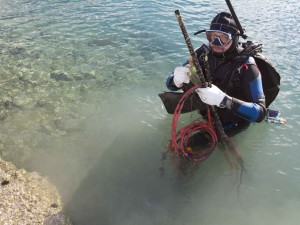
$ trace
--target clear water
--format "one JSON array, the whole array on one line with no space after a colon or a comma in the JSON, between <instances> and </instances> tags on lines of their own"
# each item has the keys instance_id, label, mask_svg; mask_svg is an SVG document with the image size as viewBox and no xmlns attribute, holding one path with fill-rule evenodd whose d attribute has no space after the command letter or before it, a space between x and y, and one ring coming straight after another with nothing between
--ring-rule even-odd
<instances>
[{"instance_id":1,"label":"clear water","mask_svg":"<svg viewBox=\"0 0 300 225\"><path fill-rule=\"evenodd\" d=\"M163 178L158 171L161 155L170 137L171 116L166 113L157 94L165 90L165 78L175 67L185 61L188 53L173 11L179 8L190 33L206 28L215 14L227 9L225 1L184 1L180 0L163 2L157 0L133 1L109 0L46 1L28 0L1 0L0 17L0 57L1 61L0 92L0 156L30 171L37 171L46 176L56 185L62 195L66 211L76 224L126 225L151 224L178 225L219 224L228 225L253 224L294 225L299 224L300 197L299 108L300 99L298 58L300 54L299 40L300 4L298 0L232 1L242 24L251 38L264 43L264 52L276 66L282 76L281 93L271 107L280 109L289 122L286 126L276 126L272 124L254 124L246 131L233 138L239 147L247 169L240 183L221 152L217 151L205 162L189 180L180 180L170 160L165 162L166 172ZM194 46L199 46L205 41L202 36L192 38Z\"/></svg>"}]
</instances>

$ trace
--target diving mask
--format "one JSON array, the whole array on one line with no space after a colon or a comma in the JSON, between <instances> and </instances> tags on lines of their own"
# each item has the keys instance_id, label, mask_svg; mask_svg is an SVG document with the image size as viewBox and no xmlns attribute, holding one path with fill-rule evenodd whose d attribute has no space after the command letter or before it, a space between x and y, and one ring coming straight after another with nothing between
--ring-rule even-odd
<instances>
[{"instance_id":1,"label":"diving mask","mask_svg":"<svg viewBox=\"0 0 300 225\"><path fill-rule=\"evenodd\" d=\"M206 33L206 37L210 43L215 44L213 45L223 46L227 45L232 39L232 35L229 33L224 32L219 30L208 30L204 33Z\"/></svg>"}]
</instances>

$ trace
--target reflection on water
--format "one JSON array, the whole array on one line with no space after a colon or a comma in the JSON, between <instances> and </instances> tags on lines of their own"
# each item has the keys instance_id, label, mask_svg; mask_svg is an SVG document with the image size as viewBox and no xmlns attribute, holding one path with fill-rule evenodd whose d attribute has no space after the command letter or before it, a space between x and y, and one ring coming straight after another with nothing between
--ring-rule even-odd
<instances>
[{"instance_id":1,"label":"reflection on water","mask_svg":"<svg viewBox=\"0 0 300 225\"><path fill-rule=\"evenodd\" d=\"M66 210L77 224L176 224L233 224L286 224L293 225L298 223L300 179L299 158L299 80L297 74L300 66L296 60L299 53L298 29L300 2L295 0L262 2L257 0L250 2L256 7L245 7L249 1L232 2L242 23L250 36L264 43L264 52L277 67L282 76L282 89L272 107L280 109L289 122L286 126L281 127L266 123L254 124L246 131L232 138L240 149L247 169L240 181L235 170L231 169L223 154L218 149L205 161L189 179L183 180L179 177L169 156L165 163L165 175L161 177L159 170L161 156L170 138L171 116L167 115L157 94L165 89L165 79L174 67L185 61L187 50L174 15L174 9L180 9L190 33L207 27L212 17L221 10L226 9L225 2L220 0L212 2L175 1L163 3L159 1L47 1L1 0L0 16L1 31L0 42L1 75L0 80L0 147L1 157L29 170L37 171L49 177L59 190L66 205ZM192 37L195 47L205 41L202 36Z\"/></svg>"}]
</instances>

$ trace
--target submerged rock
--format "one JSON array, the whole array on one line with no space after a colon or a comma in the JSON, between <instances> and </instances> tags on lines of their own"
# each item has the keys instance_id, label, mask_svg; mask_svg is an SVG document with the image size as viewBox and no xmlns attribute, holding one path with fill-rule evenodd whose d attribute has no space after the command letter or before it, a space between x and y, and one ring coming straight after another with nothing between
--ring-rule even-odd
<instances>
[{"instance_id":1,"label":"submerged rock","mask_svg":"<svg viewBox=\"0 0 300 225\"><path fill-rule=\"evenodd\" d=\"M15 55L22 54L26 51L25 48L21 47L14 47L16 48L11 48L9 52L11 53L9 54Z\"/></svg>"},{"instance_id":2,"label":"submerged rock","mask_svg":"<svg viewBox=\"0 0 300 225\"><path fill-rule=\"evenodd\" d=\"M112 41L109 39L91 39L93 40L89 40L87 43L88 46L92 47L99 46L97 47L102 46L116 46L116 43Z\"/></svg>"},{"instance_id":3,"label":"submerged rock","mask_svg":"<svg viewBox=\"0 0 300 225\"><path fill-rule=\"evenodd\" d=\"M60 212L56 214L51 216L44 221L43 225L72 225L72 223L70 219L64 214L61 212Z\"/></svg>"},{"instance_id":4,"label":"submerged rock","mask_svg":"<svg viewBox=\"0 0 300 225\"><path fill-rule=\"evenodd\" d=\"M78 74L74 75L75 80L92 80L97 78L92 74L90 73L80 73L82 74Z\"/></svg>"},{"instance_id":5,"label":"submerged rock","mask_svg":"<svg viewBox=\"0 0 300 225\"><path fill-rule=\"evenodd\" d=\"M64 225L70 225L72 224L69 218L62 213L63 206L57 190L46 178L41 176L35 172L28 173L23 169L17 169L12 163L4 161L0 157L0 200L1 198L0 207L0 224L31 224Z\"/></svg>"},{"instance_id":6,"label":"submerged rock","mask_svg":"<svg viewBox=\"0 0 300 225\"><path fill-rule=\"evenodd\" d=\"M58 73L54 72L50 74L50 78L54 79L58 81L70 81L75 80L64 73Z\"/></svg>"},{"instance_id":7,"label":"submerged rock","mask_svg":"<svg viewBox=\"0 0 300 225\"><path fill-rule=\"evenodd\" d=\"M7 114L6 110L1 110L0 113L0 121L2 121L6 119L8 115Z\"/></svg>"}]
</instances>

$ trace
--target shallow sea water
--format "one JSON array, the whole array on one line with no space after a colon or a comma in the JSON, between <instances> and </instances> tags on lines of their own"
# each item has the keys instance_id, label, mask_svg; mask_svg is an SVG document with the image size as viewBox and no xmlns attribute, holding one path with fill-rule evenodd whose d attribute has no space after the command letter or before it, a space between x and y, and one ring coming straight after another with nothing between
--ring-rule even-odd
<instances>
[{"instance_id":1,"label":"shallow sea water","mask_svg":"<svg viewBox=\"0 0 300 225\"><path fill-rule=\"evenodd\" d=\"M272 61L282 76L281 91L271 108L278 108L289 123L285 126L264 123L251 125L250 129L232 138L238 146L245 163L246 169L241 180L228 163L221 152L217 150L202 164L193 176L186 180L180 179L170 159L165 162L165 173L162 178L159 170L161 155L170 139L171 115L167 114L157 94L166 90L165 79L172 69L185 61L188 52L174 14L175 9L180 9L195 48L206 42L203 36L192 36L193 32L207 28L212 18L222 10L228 10L225 1L181 1L163 2L159 1L83 0L72 1L0 0L0 62L0 152L2 158L30 171L36 171L49 178L57 187L63 198L66 212L77 225L132 225L147 224L182 225L214 224L232 225L299 224L300 197L299 106L299 44L300 4L298 0L231 1L249 37L263 43L265 55Z\"/></svg>"}]
</instances>

